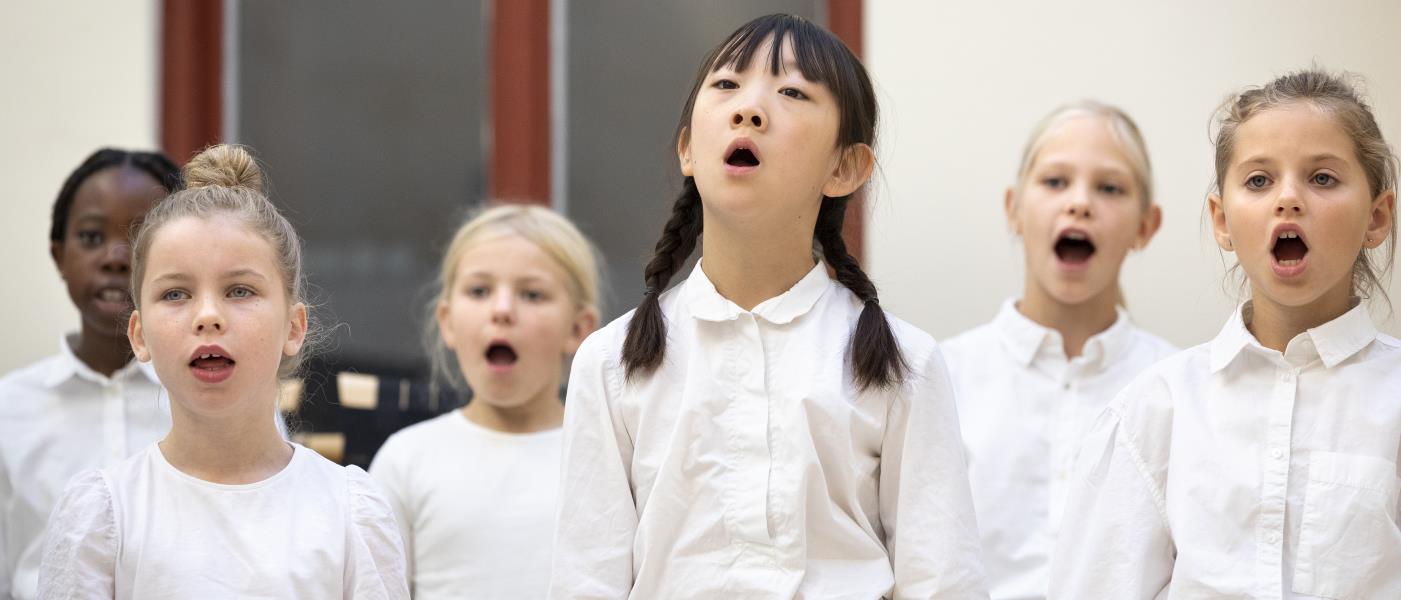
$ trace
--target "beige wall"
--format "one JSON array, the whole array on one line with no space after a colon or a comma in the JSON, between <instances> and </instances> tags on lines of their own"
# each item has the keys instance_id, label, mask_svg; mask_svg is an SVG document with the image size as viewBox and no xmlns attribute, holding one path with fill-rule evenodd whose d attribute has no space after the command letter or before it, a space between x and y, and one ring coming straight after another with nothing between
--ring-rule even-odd
<instances>
[{"instance_id":1,"label":"beige wall","mask_svg":"<svg viewBox=\"0 0 1401 600\"><path fill-rule=\"evenodd\" d=\"M84 0L77 2L7 2L0 6L0 86L5 89L0 114L0 181L4 182L5 219L0 219L0 253L7 267L0 308L0 374L55 352L59 333L77 328L77 316L48 254L48 233L53 202L64 178L91 152L104 145L148 149L156 147L157 131L159 13L157 0L104 1Z\"/></svg>"},{"instance_id":2,"label":"beige wall","mask_svg":"<svg viewBox=\"0 0 1401 600\"><path fill-rule=\"evenodd\" d=\"M1182 346L1206 341L1218 331L1234 303L1223 290L1223 266L1215 246L1203 232L1202 205L1212 178L1208 121L1215 107L1231 91L1313 63L1363 74L1385 135L1395 148L1401 138L1401 2L1346 0L1327 3L1259 0L1154 2L1103 0L1063 2L943 2L867 0L865 57L876 81L884 114L878 196L867 230L868 259L885 306L941 339L991 319L1002 300L1021 291L1021 247L1005 230L1000 199L1013 178L1025 139L1036 120L1059 104L1086 96L1123 106L1139 123L1148 141L1165 216L1163 229L1146 251L1125 261L1124 286L1132 314L1141 325ZM1401 285L1392 284L1390 295L1401 303ZM1392 318L1383 327L1395 334L1400 329Z\"/></svg>"}]
</instances>

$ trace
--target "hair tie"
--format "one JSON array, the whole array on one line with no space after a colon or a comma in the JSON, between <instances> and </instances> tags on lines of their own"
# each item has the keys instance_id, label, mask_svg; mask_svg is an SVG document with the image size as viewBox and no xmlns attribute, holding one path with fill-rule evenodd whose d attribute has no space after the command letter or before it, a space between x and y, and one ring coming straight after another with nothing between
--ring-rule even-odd
<instances>
[{"instance_id":1,"label":"hair tie","mask_svg":"<svg viewBox=\"0 0 1401 600\"><path fill-rule=\"evenodd\" d=\"M878 298L873 296L873 297L868 298L863 302L868 305L874 305L879 306Z\"/></svg>"},{"instance_id":2,"label":"hair tie","mask_svg":"<svg viewBox=\"0 0 1401 600\"><path fill-rule=\"evenodd\" d=\"M657 288L648 286L644 291L643 298L659 294Z\"/></svg>"}]
</instances>

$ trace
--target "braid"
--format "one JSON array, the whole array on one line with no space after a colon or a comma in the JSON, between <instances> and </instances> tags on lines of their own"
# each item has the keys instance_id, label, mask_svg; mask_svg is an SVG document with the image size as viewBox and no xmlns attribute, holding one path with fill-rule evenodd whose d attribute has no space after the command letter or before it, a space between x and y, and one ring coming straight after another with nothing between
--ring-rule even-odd
<instances>
[{"instance_id":1,"label":"braid","mask_svg":"<svg viewBox=\"0 0 1401 600\"><path fill-rule=\"evenodd\" d=\"M860 389L889 387L902 382L909 369L887 320L878 302L877 289L864 272L855 258L848 253L841 233L846 209L852 195L836 198L824 198L815 226L814 239L821 248L825 261L835 272L837 281L853 292L864 304L848 349L854 379Z\"/></svg>"},{"instance_id":2,"label":"braid","mask_svg":"<svg viewBox=\"0 0 1401 600\"><path fill-rule=\"evenodd\" d=\"M629 324L622 355L627 377L652 372L659 366L665 353L666 327L658 299L674 275L694 250L703 226L701 199L693 177L686 177L681 191L673 206L672 213L656 246L652 257L644 269L644 279L647 289Z\"/></svg>"},{"instance_id":3,"label":"braid","mask_svg":"<svg viewBox=\"0 0 1401 600\"><path fill-rule=\"evenodd\" d=\"M53 207L50 236L51 242L62 242L76 192L87 179L98 172L111 167L131 166L145 172L158 182L169 192L176 191L181 185L180 171L164 154L148 152L133 152L110 148L103 148L88 156L81 165L70 174L63 184Z\"/></svg>"}]
</instances>

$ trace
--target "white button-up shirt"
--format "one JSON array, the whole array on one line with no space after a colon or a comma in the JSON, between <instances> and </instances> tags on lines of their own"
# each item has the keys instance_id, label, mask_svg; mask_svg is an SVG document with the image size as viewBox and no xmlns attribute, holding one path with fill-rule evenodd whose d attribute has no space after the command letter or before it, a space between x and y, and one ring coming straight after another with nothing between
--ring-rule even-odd
<instances>
[{"instance_id":1,"label":"white button-up shirt","mask_svg":"<svg viewBox=\"0 0 1401 600\"><path fill-rule=\"evenodd\" d=\"M0 377L0 599L30 599L36 597L44 529L50 514L69 479L81 471L114 465L166 435L171 425L168 400L149 364L133 361L108 377L98 374L74 355L65 337L60 339L60 353Z\"/></svg>"},{"instance_id":2,"label":"white button-up shirt","mask_svg":"<svg viewBox=\"0 0 1401 600\"><path fill-rule=\"evenodd\" d=\"M1397 461L1401 448L1401 342L1379 333L1362 305L1327 323L1295 336L1282 353L1262 347L1246 328L1248 305L1237 311L1215 339L1160 362L1124 390L1101 417L1082 450L1052 573L1053 598L1401 598L1401 509L1398 505Z\"/></svg>"},{"instance_id":3,"label":"white button-up shirt","mask_svg":"<svg viewBox=\"0 0 1401 600\"><path fill-rule=\"evenodd\" d=\"M844 356L863 303L831 278L820 263L789 291L746 311L718 294L698 265L686 281L660 299L669 330L664 362L654 374L626 380L620 357L630 313L591 336L576 354L567 395L560 512L551 590L551 598L986 598L955 405L941 354L930 336L891 316L888 320L912 370L905 384L888 390L856 391Z\"/></svg>"},{"instance_id":4,"label":"white button-up shirt","mask_svg":"<svg viewBox=\"0 0 1401 600\"><path fill-rule=\"evenodd\" d=\"M1006 301L993 321L941 343L956 390L963 437L968 452L970 480L991 596L1000 600L1044 598L1048 588L1050 563L1076 451L1096 416L1132 379L1149 366L1177 350L1169 343L1134 326L1122 308L1111 327L1087 340L1079 357L1067 358L1060 332L1035 323L1017 310L1014 300Z\"/></svg>"}]
</instances>

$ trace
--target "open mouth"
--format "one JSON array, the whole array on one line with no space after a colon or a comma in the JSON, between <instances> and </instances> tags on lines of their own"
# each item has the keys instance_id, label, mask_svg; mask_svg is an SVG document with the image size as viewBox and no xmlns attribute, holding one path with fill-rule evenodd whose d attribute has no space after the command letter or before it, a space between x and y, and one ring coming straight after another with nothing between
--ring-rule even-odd
<instances>
[{"instance_id":1,"label":"open mouth","mask_svg":"<svg viewBox=\"0 0 1401 600\"><path fill-rule=\"evenodd\" d=\"M217 384L227 379L232 375L236 361L230 357L224 349L216 345L206 345L199 348L192 354L189 366L194 377L207 384Z\"/></svg>"},{"instance_id":2,"label":"open mouth","mask_svg":"<svg viewBox=\"0 0 1401 600\"><path fill-rule=\"evenodd\" d=\"M117 305L131 305L131 300L128 290L124 287L112 287L110 286L101 288L94 294L94 298L99 302Z\"/></svg>"},{"instance_id":3,"label":"open mouth","mask_svg":"<svg viewBox=\"0 0 1401 600\"><path fill-rule=\"evenodd\" d=\"M756 167L761 163L751 149L741 147L732 151L726 159L726 164L731 166L740 167Z\"/></svg>"},{"instance_id":4,"label":"open mouth","mask_svg":"<svg viewBox=\"0 0 1401 600\"><path fill-rule=\"evenodd\" d=\"M1063 262L1075 265L1083 264L1089 261L1096 251L1095 245L1084 232L1071 230L1063 233L1055 242L1054 251L1058 259Z\"/></svg>"},{"instance_id":5,"label":"open mouth","mask_svg":"<svg viewBox=\"0 0 1401 600\"><path fill-rule=\"evenodd\" d=\"M204 353L193 359L189 364L193 368L211 372L218 371L233 366L236 362L230 358L217 353Z\"/></svg>"},{"instance_id":6,"label":"open mouth","mask_svg":"<svg viewBox=\"0 0 1401 600\"><path fill-rule=\"evenodd\" d=\"M517 353L510 345L504 342L493 342L487 349L485 353L485 357L490 365L498 367L508 367L514 365L518 359Z\"/></svg>"},{"instance_id":7,"label":"open mouth","mask_svg":"<svg viewBox=\"0 0 1401 600\"><path fill-rule=\"evenodd\" d=\"M1272 251L1273 256L1278 264L1286 267L1299 265L1303 260L1308 252L1308 247L1297 231L1290 230L1281 232L1277 236Z\"/></svg>"}]
</instances>

